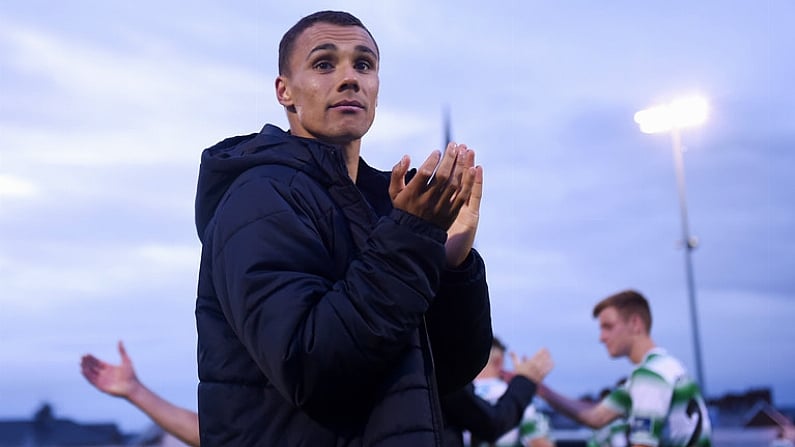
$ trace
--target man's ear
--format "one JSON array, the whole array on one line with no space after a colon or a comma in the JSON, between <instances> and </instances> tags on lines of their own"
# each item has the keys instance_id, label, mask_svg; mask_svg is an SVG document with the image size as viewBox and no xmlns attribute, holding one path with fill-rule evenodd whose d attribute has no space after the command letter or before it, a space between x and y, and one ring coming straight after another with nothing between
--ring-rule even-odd
<instances>
[{"instance_id":1,"label":"man's ear","mask_svg":"<svg viewBox=\"0 0 795 447\"><path fill-rule=\"evenodd\" d=\"M632 332L636 334L641 333L645 333L644 323L641 317L637 314L630 314L630 323L632 330Z\"/></svg>"},{"instance_id":2,"label":"man's ear","mask_svg":"<svg viewBox=\"0 0 795 447\"><path fill-rule=\"evenodd\" d=\"M291 92L286 79L284 76L280 75L275 80L275 89L278 102L284 106L288 108L294 106L293 102Z\"/></svg>"}]
</instances>

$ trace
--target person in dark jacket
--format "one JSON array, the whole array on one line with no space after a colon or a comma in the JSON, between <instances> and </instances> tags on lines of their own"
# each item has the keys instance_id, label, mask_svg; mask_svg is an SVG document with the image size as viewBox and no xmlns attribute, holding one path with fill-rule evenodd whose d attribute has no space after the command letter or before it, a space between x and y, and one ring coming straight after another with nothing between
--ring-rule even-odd
<instances>
[{"instance_id":1,"label":"person in dark jacket","mask_svg":"<svg viewBox=\"0 0 795 447\"><path fill-rule=\"evenodd\" d=\"M445 447L462 447L465 443L463 432L468 431L471 436L469 445L479 445L483 442L496 446L505 434L519 427L535 395L537 387L555 365L547 348L540 349L532 358L519 357L511 352L514 369L511 373L504 369L505 346L498 338L494 336L488 363L478 375L475 382L469 384L465 387L442 398L442 407L445 420ZM497 380L503 385L499 390L500 396L493 401L488 400L476 392L476 381L480 388L485 384L492 388L491 382ZM519 445L520 436L516 432L511 441L511 445Z\"/></svg>"},{"instance_id":2,"label":"person in dark jacket","mask_svg":"<svg viewBox=\"0 0 795 447\"><path fill-rule=\"evenodd\" d=\"M303 18L283 36L279 49L279 74L275 83L276 96L288 115L289 133L268 124L259 133L229 138L203 151L197 189L196 224L202 247L196 308L198 339L198 405L201 446L440 446L444 439L439 397L467 385L488 360L492 332L484 261L473 247L482 193L483 173L471 149L451 142L443 152L434 151L417 170L409 170L410 158L405 155L389 173L371 168L360 156L361 139L373 122L379 85L379 50L370 33L359 20L347 13L324 11Z\"/></svg>"}]
</instances>

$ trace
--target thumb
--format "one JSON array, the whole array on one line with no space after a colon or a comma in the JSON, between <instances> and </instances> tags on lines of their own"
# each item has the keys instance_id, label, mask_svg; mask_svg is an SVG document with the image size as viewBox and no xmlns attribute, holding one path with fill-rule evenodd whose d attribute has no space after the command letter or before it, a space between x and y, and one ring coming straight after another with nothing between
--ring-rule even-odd
<instances>
[{"instance_id":1,"label":"thumb","mask_svg":"<svg viewBox=\"0 0 795 447\"><path fill-rule=\"evenodd\" d=\"M399 193L405 188L405 176L408 171L410 163L410 159L408 155L404 155L396 165L392 168L389 189L389 196L393 201Z\"/></svg>"},{"instance_id":2,"label":"thumb","mask_svg":"<svg viewBox=\"0 0 795 447\"><path fill-rule=\"evenodd\" d=\"M130 363L130 360L123 343L121 340L118 343L118 349L121 357L122 363Z\"/></svg>"}]
</instances>

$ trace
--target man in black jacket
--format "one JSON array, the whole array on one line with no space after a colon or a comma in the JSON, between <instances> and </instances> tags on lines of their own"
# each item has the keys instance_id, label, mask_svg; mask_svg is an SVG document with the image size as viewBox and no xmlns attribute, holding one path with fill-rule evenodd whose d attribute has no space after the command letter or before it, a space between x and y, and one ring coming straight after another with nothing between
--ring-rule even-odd
<instances>
[{"instance_id":1,"label":"man in black jacket","mask_svg":"<svg viewBox=\"0 0 795 447\"><path fill-rule=\"evenodd\" d=\"M442 423L439 396L461 388L473 378L487 361L491 338L490 312L483 259L472 247L478 223L483 177L472 149L451 142L443 152L434 151L416 171L409 172L410 159L405 155L389 173L373 169L360 156L361 139L373 122L378 95L380 52L371 34L359 20L347 13L324 11L303 18L284 35L279 48L279 74L275 83L276 96L288 115L289 133L268 124L257 134L229 138L203 152L197 190L196 223L202 249L196 309L198 335L199 419L202 446L437 446L442 444Z\"/></svg>"}]
</instances>

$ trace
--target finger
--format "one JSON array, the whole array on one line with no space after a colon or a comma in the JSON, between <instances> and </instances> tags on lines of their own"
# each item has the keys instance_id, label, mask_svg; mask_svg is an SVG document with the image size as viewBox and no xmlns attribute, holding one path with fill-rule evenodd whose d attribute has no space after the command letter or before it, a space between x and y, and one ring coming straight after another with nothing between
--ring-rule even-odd
<instances>
[{"instance_id":1,"label":"finger","mask_svg":"<svg viewBox=\"0 0 795 447\"><path fill-rule=\"evenodd\" d=\"M474 168L468 168L462 175L458 183L458 187L448 199L452 209L457 210L466 205L470 198L474 175Z\"/></svg>"},{"instance_id":2,"label":"finger","mask_svg":"<svg viewBox=\"0 0 795 447\"><path fill-rule=\"evenodd\" d=\"M554 368L554 362L551 356L548 351L546 351L543 360L544 358L544 366L548 373L550 371Z\"/></svg>"},{"instance_id":3,"label":"finger","mask_svg":"<svg viewBox=\"0 0 795 447\"><path fill-rule=\"evenodd\" d=\"M80 371L86 380L93 384L97 380L97 376L96 372L86 368L84 368Z\"/></svg>"},{"instance_id":4,"label":"finger","mask_svg":"<svg viewBox=\"0 0 795 447\"><path fill-rule=\"evenodd\" d=\"M439 163L434 176L437 183L440 187L447 188L449 183L458 184L458 179L456 175L455 169L459 153L458 147L455 142L450 142L447 146L443 155ZM456 192L454 188L452 192Z\"/></svg>"},{"instance_id":5,"label":"finger","mask_svg":"<svg viewBox=\"0 0 795 447\"><path fill-rule=\"evenodd\" d=\"M510 353L511 360L514 367L515 369L519 363L518 357L516 353L512 351Z\"/></svg>"},{"instance_id":6,"label":"finger","mask_svg":"<svg viewBox=\"0 0 795 447\"><path fill-rule=\"evenodd\" d=\"M546 348L542 348L540 351L540 352L545 359L551 360L551 355L550 351Z\"/></svg>"},{"instance_id":7,"label":"finger","mask_svg":"<svg viewBox=\"0 0 795 447\"><path fill-rule=\"evenodd\" d=\"M390 198L394 200L397 195L405 188L405 176L410 165L410 159L408 155L404 155L398 163L393 167L390 180L389 191Z\"/></svg>"},{"instance_id":8,"label":"finger","mask_svg":"<svg viewBox=\"0 0 795 447\"><path fill-rule=\"evenodd\" d=\"M84 375L90 370L89 360L88 360L85 355L81 360L80 366L81 370Z\"/></svg>"},{"instance_id":9,"label":"finger","mask_svg":"<svg viewBox=\"0 0 795 447\"><path fill-rule=\"evenodd\" d=\"M459 190L462 189L465 184L473 180L468 177L471 177L471 171L474 165L474 151L467 149L465 145L459 145L459 155L456 162L456 171L454 174L456 177L457 183ZM457 195L461 192L457 191Z\"/></svg>"},{"instance_id":10,"label":"finger","mask_svg":"<svg viewBox=\"0 0 795 447\"><path fill-rule=\"evenodd\" d=\"M457 146L458 152L458 157L456 163L458 168L465 169L474 166L474 151L468 148L467 144L461 144Z\"/></svg>"},{"instance_id":11,"label":"finger","mask_svg":"<svg viewBox=\"0 0 795 447\"><path fill-rule=\"evenodd\" d=\"M472 178L474 174L470 172L473 161L469 150L461 149L463 145L459 145L455 150L456 157L453 162L453 169L446 178L439 172L446 172L447 167L441 163L436 174L439 179L439 187L438 194L441 203L447 203L450 209L457 214L461 207L468 201L471 188Z\"/></svg>"},{"instance_id":12,"label":"finger","mask_svg":"<svg viewBox=\"0 0 795 447\"><path fill-rule=\"evenodd\" d=\"M83 375L90 381L93 382L97 380L98 374L98 372L90 368L85 368L81 370Z\"/></svg>"},{"instance_id":13,"label":"finger","mask_svg":"<svg viewBox=\"0 0 795 447\"><path fill-rule=\"evenodd\" d=\"M469 208L474 212L479 212L481 202L483 193L483 170L482 166L476 166L474 169L474 178L468 204Z\"/></svg>"},{"instance_id":14,"label":"finger","mask_svg":"<svg viewBox=\"0 0 795 447\"><path fill-rule=\"evenodd\" d=\"M95 379L99 372L96 364L89 361L87 361L81 364L81 371L85 377L91 380Z\"/></svg>"},{"instance_id":15,"label":"finger","mask_svg":"<svg viewBox=\"0 0 795 447\"><path fill-rule=\"evenodd\" d=\"M542 369L543 369L545 374L547 374L552 371L553 367L554 367L554 363L550 360L551 361L544 362L543 366L542 364Z\"/></svg>"},{"instance_id":16,"label":"finger","mask_svg":"<svg viewBox=\"0 0 795 447\"><path fill-rule=\"evenodd\" d=\"M454 175L460 185L461 180L470 168L474 166L474 152L468 149L465 144L461 144L457 148L458 154L456 162Z\"/></svg>"},{"instance_id":17,"label":"finger","mask_svg":"<svg viewBox=\"0 0 795 447\"><path fill-rule=\"evenodd\" d=\"M100 364L100 361L95 357L91 355L88 355L84 356L80 364L86 366L84 367L93 368L91 369L98 367L96 366Z\"/></svg>"},{"instance_id":18,"label":"finger","mask_svg":"<svg viewBox=\"0 0 795 447\"><path fill-rule=\"evenodd\" d=\"M432 152L419 168L414 178L410 181L408 186L410 187L414 185L422 185L423 187L428 184L432 177L441 157L441 153L437 150Z\"/></svg>"},{"instance_id":19,"label":"finger","mask_svg":"<svg viewBox=\"0 0 795 447\"><path fill-rule=\"evenodd\" d=\"M482 167L470 167L462 180L461 190L459 194L456 198L458 200L465 200L464 204L468 207L471 213L477 216L479 214L479 210L482 198Z\"/></svg>"},{"instance_id":20,"label":"finger","mask_svg":"<svg viewBox=\"0 0 795 447\"><path fill-rule=\"evenodd\" d=\"M123 363L124 362L129 362L129 358L123 343L121 340L118 343L118 349Z\"/></svg>"},{"instance_id":21,"label":"finger","mask_svg":"<svg viewBox=\"0 0 795 447\"><path fill-rule=\"evenodd\" d=\"M539 353L544 360L548 362L551 361L551 355L548 349L544 348L542 348L539 352Z\"/></svg>"}]
</instances>

